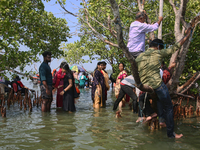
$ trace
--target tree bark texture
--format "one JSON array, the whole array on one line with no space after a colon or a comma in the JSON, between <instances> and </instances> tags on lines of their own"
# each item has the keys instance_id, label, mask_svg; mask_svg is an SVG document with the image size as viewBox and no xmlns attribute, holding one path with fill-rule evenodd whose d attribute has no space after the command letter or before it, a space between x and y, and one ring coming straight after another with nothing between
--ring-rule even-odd
<instances>
[{"instance_id":1,"label":"tree bark texture","mask_svg":"<svg viewBox=\"0 0 200 150\"><path fill-rule=\"evenodd\" d=\"M115 0L110 0L110 2L113 12L115 20L116 26L117 36L117 40L120 48L121 48L128 60L131 64L132 73L134 77L136 83L139 89L143 91L149 92L153 92L153 89L150 87L142 84L139 76L137 65L134 58L131 56L126 45L125 44L123 40L123 34L122 30L120 17L118 5Z\"/></svg>"}]
</instances>

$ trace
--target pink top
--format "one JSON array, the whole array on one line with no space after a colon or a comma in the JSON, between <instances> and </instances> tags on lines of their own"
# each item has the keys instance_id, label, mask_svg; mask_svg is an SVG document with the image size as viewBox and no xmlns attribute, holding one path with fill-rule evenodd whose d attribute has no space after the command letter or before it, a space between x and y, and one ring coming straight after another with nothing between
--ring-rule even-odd
<instances>
[{"instance_id":1,"label":"pink top","mask_svg":"<svg viewBox=\"0 0 200 150\"><path fill-rule=\"evenodd\" d=\"M59 70L55 75L53 82L55 84L55 88L56 88L60 85L63 85L64 83L63 79L65 75L65 73L62 73L62 69L60 68Z\"/></svg>"}]
</instances>

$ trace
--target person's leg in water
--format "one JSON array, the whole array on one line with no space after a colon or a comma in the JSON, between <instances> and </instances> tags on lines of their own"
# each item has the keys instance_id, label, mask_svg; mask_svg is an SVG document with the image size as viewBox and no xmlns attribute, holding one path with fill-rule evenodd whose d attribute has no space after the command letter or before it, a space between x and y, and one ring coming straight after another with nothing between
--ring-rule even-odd
<instances>
[{"instance_id":1,"label":"person's leg in water","mask_svg":"<svg viewBox=\"0 0 200 150\"><path fill-rule=\"evenodd\" d=\"M146 116L145 121L142 123L144 123L152 119L153 118L157 117L157 113L155 113L151 106L150 101L151 97L150 94L147 94L146 102L145 103L145 107L144 111Z\"/></svg>"},{"instance_id":2,"label":"person's leg in water","mask_svg":"<svg viewBox=\"0 0 200 150\"><path fill-rule=\"evenodd\" d=\"M93 87L94 97L93 103L94 101L93 105L94 109L100 109L100 105L102 101L102 87L100 83L97 85L99 86Z\"/></svg>"},{"instance_id":3,"label":"person's leg in water","mask_svg":"<svg viewBox=\"0 0 200 150\"><path fill-rule=\"evenodd\" d=\"M151 107L150 101L148 101L152 98L151 97L148 93L146 96L146 93L142 93L139 97L139 106L138 117L139 117L136 122L141 122L139 121L144 120L144 123L153 118L157 116L157 115L153 110ZM145 102L145 106L144 108L144 104ZM144 115L145 117L142 116ZM145 118L146 117L148 118Z\"/></svg>"},{"instance_id":4,"label":"person's leg in water","mask_svg":"<svg viewBox=\"0 0 200 150\"><path fill-rule=\"evenodd\" d=\"M157 93L158 98L162 104L163 105L163 109L166 122L167 128L167 133L168 137L172 138L176 137L174 138L180 138L184 135L180 134L175 134L174 132L174 128L173 111L173 107L170 96L168 90L168 89L164 83L162 83L161 86L156 89L155 88L156 95Z\"/></svg>"},{"instance_id":5,"label":"person's leg in water","mask_svg":"<svg viewBox=\"0 0 200 150\"><path fill-rule=\"evenodd\" d=\"M126 93L123 91L123 86L125 85L121 85L121 88L117 99L114 104L113 110L116 110L119 104L119 109L121 112L121 107L122 107L119 103L121 102L123 98Z\"/></svg>"},{"instance_id":6,"label":"person's leg in water","mask_svg":"<svg viewBox=\"0 0 200 150\"><path fill-rule=\"evenodd\" d=\"M48 101L45 87L44 86L43 84L41 87L41 94L42 98L41 109L42 112L47 112L47 103Z\"/></svg>"},{"instance_id":7,"label":"person's leg in water","mask_svg":"<svg viewBox=\"0 0 200 150\"><path fill-rule=\"evenodd\" d=\"M137 113L137 105L138 107L137 103L138 105L137 101L137 97L134 91L134 88L131 87L127 85L123 85L123 89L124 93L125 93L133 100L132 105L133 103L133 107L134 113Z\"/></svg>"},{"instance_id":8,"label":"person's leg in water","mask_svg":"<svg viewBox=\"0 0 200 150\"><path fill-rule=\"evenodd\" d=\"M144 105L145 93L142 93L139 97L139 105L138 118L136 121L137 122L143 121L145 118L144 116L143 118L144 112L143 107Z\"/></svg>"},{"instance_id":9,"label":"person's leg in water","mask_svg":"<svg viewBox=\"0 0 200 150\"><path fill-rule=\"evenodd\" d=\"M51 112L50 111L51 107L51 104L53 100L52 97L53 99L52 95L50 99L48 99L47 106L47 111Z\"/></svg>"},{"instance_id":10,"label":"person's leg in water","mask_svg":"<svg viewBox=\"0 0 200 150\"><path fill-rule=\"evenodd\" d=\"M52 92L51 95L47 95L46 90L46 89L42 84L41 88L42 100L42 104L41 108L42 112L45 112L50 111L51 104L52 98ZM50 86L48 87L50 91L52 91L52 87Z\"/></svg>"},{"instance_id":11,"label":"person's leg in water","mask_svg":"<svg viewBox=\"0 0 200 150\"><path fill-rule=\"evenodd\" d=\"M41 108L42 112L47 112L48 111L47 106L49 100L47 99L42 99L42 103Z\"/></svg>"},{"instance_id":12,"label":"person's leg in water","mask_svg":"<svg viewBox=\"0 0 200 150\"><path fill-rule=\"evenodd\" d=\"M165 118L164 120L164 115L163 106L160 100L158 98L157 103L157 107L159 119L159 123L161 127L166 127Z\"/></svg>"}]
</instances>

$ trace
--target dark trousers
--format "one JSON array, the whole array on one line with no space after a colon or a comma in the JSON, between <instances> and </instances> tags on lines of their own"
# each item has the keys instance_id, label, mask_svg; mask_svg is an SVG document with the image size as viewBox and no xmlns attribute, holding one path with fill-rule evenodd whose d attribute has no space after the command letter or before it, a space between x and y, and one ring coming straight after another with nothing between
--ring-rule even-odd
<instances>
[{"instance_id":1,"label":"dark trousers","mask_svg":"<svg viewBox=\"0 0 200 150\"><path fill-rule=\"evenodd\" d=\"M147 94L146 99L145 98L145 94L147 93L144 93L140 95L139 98L139 111L138 115L139 117L143 117L143 113L146 117L149 116L153 113L154 113L154 111L151 106L150 101L149 101L151 98L150 94ZM144 100L145 102L145 108L144 105Z\"/></svg>"},{"instance_id":2,"label":"dark trousers","mask_svg":"<svg viewBox=\"0 0 200 150\"><path fill-rule=\"evenodd\" d=\"M136 60L137 56L138 56L144 51L138 51L140 52L130 52L130 53Z\"/></svg>"},{"instance_id":3,"label":"dark trousers","mask_svg":"<svg viewBox=\"0 0 200 150\"><path fill-rule=\"evenodd\" d=\"M166 121L167 129L167 133L168 137L175 137L174 128L173 110L173 106L171 100L168 90L168 89L164 83L162 82L161 86L156 89L153 90L156 92L156 93L158 97L158 101L162 104L163 108L162 107L164 114L164 116Z\"/></svg>"},{"instance_id":4,"label":"dark trousers","mask_svg":"<svg viewBox=\"0 0 200 150\"><path fill-rule=\"evenodd\" d=\"M135 93L133 92L133 88L127 85L121 85L121 88L117 99L114 104L113 110L116 110L118 106L118 105L123 98L126 93L133 101L133 106L134 112L137 112L137 97Z\"/></svg>"},{"instance_id":5,"label":"dark trousers","mask_svg":"<svg viewBox=\"0 0 200 150\"><path fill-rule=\"evenodd\" d=\"M157 97L156 93L149 95L150 97L150 99L154 100L151 102L153 102L151 106L151 107L155 113L156 112L157 112L159 119L160 124L161 122L165 122L163 108L162 104L158 99L158 95ZM149 108L150 103L147 102L145 108L148 107ZM148 99L148 96L147 97ZM147 114L148 116L148 113Z\"/></svg>"}]
</instances>

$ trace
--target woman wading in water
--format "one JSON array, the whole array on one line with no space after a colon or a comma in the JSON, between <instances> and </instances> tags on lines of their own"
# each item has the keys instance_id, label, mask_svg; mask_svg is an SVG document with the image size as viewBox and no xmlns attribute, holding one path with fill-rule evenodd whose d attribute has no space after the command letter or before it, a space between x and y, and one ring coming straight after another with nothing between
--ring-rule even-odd
<instances>
[{"instance_id":1,"label":"woman wading in water","mask_svg":"<svg viewBox=\"0 0 200 150\"><path fill-rule=\"evenodd\" d=\"M119 63L118 67L119 67L120 72L118 76L117 76L115 88L115 94L116 98L118 98L119 93L121 86L120 87L120 83L126 76L127 78L127 73L124 69L124 64L123 63ZM124 102L125 104L125 98L123 98L121 102L119 104L119 109L120 111Z\"/></svg>"},{"instance_id":2,"label":"woman wading in water","mask_svg":"<svg viewBox=\"0 0 200 150\"><path fill-rule=\"evenodd\" d=\"M60 95L60 91L61 92L63 91L63 87L64 81L65 73L62 72L63 64L64 66L65 62L63 62L60 64L60 68L58 72L56 72L56 73L53 80L54 87L57 89L56 106L59 107L63 107L63 97L64 96Z\"/></svg>"},{"instance_id":3,"label":"woman wading in water","mask_svg":"<svg viewBox=\"0 0 200 150\"><path fill-rule=\"evenodd\" d=\"M105 93L104 78L104 77L102 73L101 74L102 66L101 62L98 62L97 64L97 68L95 69L94 74L92 88L92 93L93 107L96 108L103 107L105 102Z\"/></svg>"},{"instance_id":4,"label":"woman wading in water","mask_svg":"<svg viewBox=\"0 0 200 150\"><path fill-rule=\"evenodd\" d=\"M66 74L64 78L64 84L63 91L59 94L62 95L63 95L63 110L68 112L72 112L76 111L76 109L74 103L74 89L75 91L74 79L73 74L69 68L68 64L65 62L63 66L62 71L63 73L67 73Z\"/></svg>"}]
</instances>

